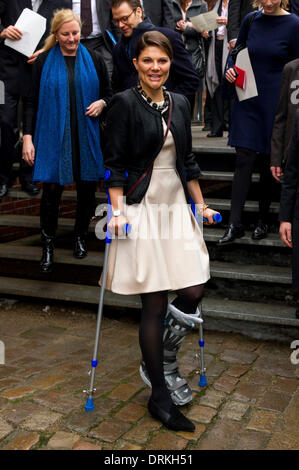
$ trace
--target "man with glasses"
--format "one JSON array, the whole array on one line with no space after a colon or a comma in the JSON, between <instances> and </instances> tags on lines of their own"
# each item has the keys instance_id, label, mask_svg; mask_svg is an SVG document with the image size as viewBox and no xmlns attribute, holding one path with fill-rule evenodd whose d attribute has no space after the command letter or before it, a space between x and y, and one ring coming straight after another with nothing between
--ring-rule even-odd
<instances>
[{"instance_id":1,"label":"man with glasses","mask_svg":"<svg viewBox=\"0 0 299 470\"><path fill-rule=\"evenodd\" d=\"M137 85L138 75L132 61L135 55L136 45L143 34L148 31L157 30L164 34L170 41L172 45L174 53L174 58L171 66L169 78L166 83L167 90L183 94L188 98L192 107L194 103L195 94L199 86L199 78L193 66L189 55L179 34L171 29L155 26L148 18L144 17L144 13L141 5L140 0L112 0L111 5L113 20L115 24L119 29L122 37L113 50L113 67L112 84L114 92L119 92Z\"/></svg>"},{"instance_id":2,"label":"man with glasses","mask_svg":"<svg viewBox=\"0 0 299 470\"><path fill-rule=\"evenodd\" d=\"M51 19L55 10L59 8L67 8L67 0L0 0L0 81L4 83L5 93L4 100L4 104L0 104L0 132L1 136L0 149L0 200L7 195L9 188L13 182L12 167L15 156L15 147L17 139L15 132L17 125L18 107L20 99L28 95L31 85L31 65L27 63L28 59L23 55L6 46L4 42L6 38L16 41L20 40L22 36L22 32L14 26L17 20L25 8L31 9L43 16L47 19L47 25L46 32L38 47L39 50L44 39L49 33ZM19 177L22 189L30 195L37 195L39 192L39 187L32 183L32 167L29 167L22 159L21 161Z\"/></svg>"}]
</instances>

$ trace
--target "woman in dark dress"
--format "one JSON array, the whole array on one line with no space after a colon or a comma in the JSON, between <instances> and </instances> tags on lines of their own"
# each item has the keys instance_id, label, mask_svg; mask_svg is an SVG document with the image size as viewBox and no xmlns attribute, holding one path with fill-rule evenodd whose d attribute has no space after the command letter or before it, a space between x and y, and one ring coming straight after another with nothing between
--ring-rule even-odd
<instances>
[{"instance_id":1,"label":"woman in dark dress","mask_svg":"<svg viewBox=\"0 0 299 470\"><path fill-rule=\"evenodd\" d=\"M251 181L251 177L255 164L260 164L259 219L252 235L253 239L258 240L267 236L268 226L268 216L274 181L271 176L270 169L271 138L275 114L278 103L283 68L285 64L299 56L299 19L296 15L288 13L284 8L287 2L283 0L258 0L252 5L263 8L256 13L249 13L245 18L241 26L236 46L243 44L247 45L259 96L242 101L235 100L228 144L236 148L236 168L232 188L230 220L228 229L218 243L222 245L231 242L244 234L241 218ZM236 79L233 69L229 68L226 74L226 79L233 84ZM252 15L255 15L252 22Z\"/></svg>"},{"instance_id":2,"label":"woman in dark dress","mask_svg":"<svg viewBox=\"0 0 299 470\"><path fill-rule=\"evenodd\" d=\"M25 102L24 125L23 157L29 164L34 165L33 180L43 182L43 192L41 200L40 216L43 247L43 255L41 261L41 272L48 273L52 271L54 238L57 225L60 200L65 185L76 182L77 196L77 210L76 215L74 257L83 258L87 255L86 237L90 220L94 212L96 183L104 175L100 138L99 116L110 100L112 93L105 65L97 53L88 51L80 43L81 21L72 11L67 9L58 11L52 20L51 33L44 46L44 52L40 54L33 67L33 95Z\"/></svg>"}]
</instances>

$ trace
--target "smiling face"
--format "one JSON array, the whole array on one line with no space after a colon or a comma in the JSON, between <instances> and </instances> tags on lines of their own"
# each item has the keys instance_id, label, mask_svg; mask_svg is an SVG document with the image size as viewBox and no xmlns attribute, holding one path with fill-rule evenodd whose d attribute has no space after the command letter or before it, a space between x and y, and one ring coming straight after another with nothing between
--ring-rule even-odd
<instances>
[{"instance_id":1,"label":"smiling face","mask_svg":"<svg viewBox=\"0 0 299 470\"><path fill-rule=\"evenodd\" d=\"M56 38L60 46L61 51L63 55L76 55L77 50L80 42L80 36L81 32L80 27L77 21L73 20L65 23L60 27L56 34Z\"/></svg>"},{"instance_id":2,"label":"smiling face","mask_svg":"<svg viewBox=\"0 0 299 470\"><path fill-rule=\"evenodd\" d=\"M122 2L118 7L112 8L113 22L119 29L121 33L124 37L129 37L133 34L133 29L138 27L139 23L143 22L143 13L141 8L132 9L132 7L126 2Z\"/></svg>"},{"instance_id":3,"label":"smiling face","mask_svg":"<svg viewBox=\"0 0 299 470\"><path fill-rule=\"evenodd\" d=\"M281 7L281 0L260 0L260 3L264 13L270 15L274 15L279 14Z\"/></svg>"},{"instance_id":4,"label":"smiling face","mask_svg":"<svg viewBox=\"0 0 299 470\"><path fill-rule=\"evenodd\" d=\"M133 59L134 64L139 76L140 84L146 93L150 96L152 91L156 91L160 89L164 85L168 78L171 64L171 60L167 54L162 48L154 46L147 46L141 53L137 59Z\"/></svg>"}]
</instances>

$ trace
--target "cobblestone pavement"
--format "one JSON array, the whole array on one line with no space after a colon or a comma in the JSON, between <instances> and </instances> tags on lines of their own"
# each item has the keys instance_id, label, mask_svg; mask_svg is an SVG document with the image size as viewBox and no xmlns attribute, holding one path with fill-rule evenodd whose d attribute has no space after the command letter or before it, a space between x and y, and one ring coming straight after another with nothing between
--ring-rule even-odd
<instances>
[{"instance_id":1,"label":"cobblestone pavement","mask_svg":"<svg viewBox=\"0 0 299 470\"><path fill-rule=\"evenodd\" d=\"M197 351L197 339L195 332L185 340L180 355L181 370L194 389L194 400L182 410L197 425L194 433L171 432L150 416L146 407L150 392L139 376L138 318L125 314L116 318L110 314L103 319L99 361L96 375L95 412L85 413L86 396L81 391L89 385L88 371L93 351L96 317L94 308L56 304L35 303L0 300L0 339L5 345L5 365L0 365L0 450L46 449L81 450L85 449L104 450L192 450L299 449L299 366L292 363L290 346L250 339L237 334L205 332L208 388L198 389L194 355Z\"/></svg>"}]
</instances>

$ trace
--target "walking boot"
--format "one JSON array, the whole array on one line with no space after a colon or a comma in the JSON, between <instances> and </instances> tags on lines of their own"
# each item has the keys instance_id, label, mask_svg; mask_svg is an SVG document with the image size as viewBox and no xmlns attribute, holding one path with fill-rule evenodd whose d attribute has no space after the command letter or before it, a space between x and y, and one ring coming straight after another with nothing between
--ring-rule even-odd
<instances>
[{"instance_id":1,"label":"walking boot","mask_svg":"<svg viewBox=\"0 0 299 470\"><path fill-rule=\"evenodd\" d=\"M184 339L194 327L202 322L200 311L199 307L195 314L187 314L181 311L171 304L169 304L167 314L165 320L165 328L163 340L164 344L164 371L165 381L173 402L176 405L182 406L188 403L192 400L192 391L185 378L182 377L179 371L177 357L176 357ZM146 370L144 362L142 361L139 369L141 377L148 386L151 387L151 383Z\"/></svg>"},{"instance_id":2,"label":"walking boot","mask_svg":"<svg viewBox=\"0 0 299 470\"><path fill-rule=\"evenodd\" d=\"M53 266L54 241L54 236L51 236L47 235L43 230L42 233L42 243L43 247L42 256L40 263L40 272L43 274L47 274L52 272Z\"/></svg>"}]
</instances>

